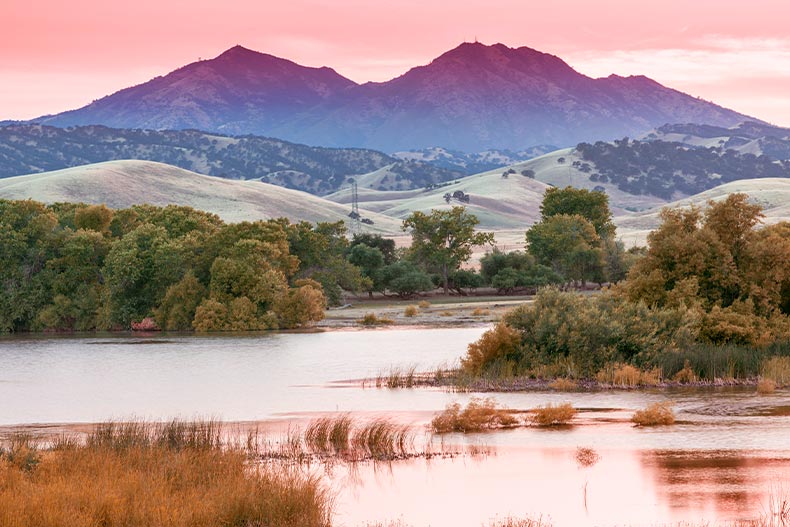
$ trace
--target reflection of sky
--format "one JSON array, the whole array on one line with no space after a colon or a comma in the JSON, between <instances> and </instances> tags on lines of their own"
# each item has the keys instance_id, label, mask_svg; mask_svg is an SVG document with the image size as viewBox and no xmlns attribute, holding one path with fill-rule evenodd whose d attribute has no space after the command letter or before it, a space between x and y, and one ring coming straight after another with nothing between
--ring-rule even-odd
<instances>
[{"instance_id":1,"label":"reflection of sky","mask_svg":"<svg viewBox=\"0 0 790 527\"><path fill-rule=\"evenodd\" d=\"M4 31L0 32L0 70L4 79L0 91L0 118L28 118L81 106L124 87L140 83L198 59L214 57L236 43L310 66L329 66L357 82L387 80L432 59L464 41L501 42L512 47L527 46L560 56L579 71L593 76L645 74L669 86L778 124L790 126L790 47L786 26L790 4L784 0L756 0L747 4L717 0L645 2L627 0L527 2L520 0L459 0L449 5L439 0L384 2L305 0L274 2L194 0L188 3L141 0L131 3L86 0L70 3L49 0L7 0L0 8Z\"/></svg>"}]
</instances>

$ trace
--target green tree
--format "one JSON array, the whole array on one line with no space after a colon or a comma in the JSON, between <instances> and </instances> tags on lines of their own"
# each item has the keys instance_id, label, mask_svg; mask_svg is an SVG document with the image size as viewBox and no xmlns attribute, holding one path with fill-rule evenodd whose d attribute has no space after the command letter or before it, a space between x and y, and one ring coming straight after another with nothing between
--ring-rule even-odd
<instances>
[{"instance_id":1,"label":"green tree","mask_svg":"<svg viewBox=\"0 0 790 527\"><path fill-rule=\"evenodd\" d=\"M381 277L382 285L387 289L395 293L402 298L408 298L419 292L428 291L434 288L433 282L429 276L410 262L406 261L399 261L392 264L381 269Z\"/></svg>"},{"instance_id":2,"label":"green tree","mask_svg":"<svg viewBox=\"0 0 790 527\"><path fill-rule=\"evenodd\" d=\"M602 274L603 264L603 254L600 248L600 240L592 224L586 219L578 215L567 215L561 214L550 217L546 220L536 224L526 232L527 248L530 254L534 256L538 263L549 266L569 280L579 280L583 283L587 280L594 279Z\"/></svg>"},{"instance_id":3,"label":"green tree","mask_svg":"<svg viewBox=\"0 0 790 527\"><path fill-rule=\"evenodd\" d=\"M612 214L609 208L608 197L604 192L576 188L568 186L563 189L553 187L546 190L540 209L541 213L541 221L545 221L550 218L557 215L578 215L588 220L594 227L597 235L602 239L609 238L615 234L615 226L612 221Z\"/></svg>"},{"instance_id":4,"label":"green tree","mask_svg":"<svg viewBox=\"0 0 790 527\"><path fill-rule=\"evenodd\" d=\"M429 268L438 271L442 279L445 294L449 293L449 274L458 268L471 257L473 247L494 243L494 233L475 232L475 228L479 223L477 217L466 212L464 207L457 206L447 210L433 210L428 214L416 211L403 221L403 231L411 231L412 243L410 251L415 260Z\"/></svg>"},{"instance_id":5,"label":"green tree","mask_svg":"<svg viewBox=\"0 0 790 527\"><path fill-rule=\"evenodd\" d=\"M352 247L348 256L348 261L359 268L364 276L369 280L368 292L370 297L374 291L380 291L382 287L380 272L386 262L380 249L363 244L357 244Z\"/></svg>"}]
</instances>

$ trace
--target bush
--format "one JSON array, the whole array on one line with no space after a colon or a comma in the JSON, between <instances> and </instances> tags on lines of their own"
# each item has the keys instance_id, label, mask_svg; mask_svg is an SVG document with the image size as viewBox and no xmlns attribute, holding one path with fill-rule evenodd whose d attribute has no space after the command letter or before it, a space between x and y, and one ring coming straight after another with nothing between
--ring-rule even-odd
<instances>
[{"instance_id":1,"label":"bush","mask_svg":"<svg viewBox=\"0 0 790 527\"><path fill-rule=\"evenodd\" d=\"M757 390L758 394L765 395L773 393L776 389L776 383L773 379L764 378L760 379L757 385Z\"/></svg>"},{"instance_id":2,"label":"bush","mask_svg":"<svg viewBox=\"0 0 790 527\"><path fill-rule=\"evenodd\" d=\"M298 280L295 287L288 290L285 294L281 296L275 304L275 311L277 315L279 328L292 328L303 327L323 319L325 315L326 301L321 284L312 280Z\"/></svg>"},{"instance_id":3,"label":"bush","mask_svg":"<svg viewBox=\"0 0 790 527\"><path fill-rule=\"evenodd\" d=\"M466 433L498 428L511 427L516 425L518 421L509 411L498 408L493 398L482 399L478 398L473 398L462 411L460 403L449 404L444 411L433 419L431 424L434 432L439 433L459 432Z\"/></svg>"},{"instance_id":4,"label":"bush","mask_svg":"<svg viewBox=\"0 0 790 527\"><path fill-rule=\"evenodd\" d=\"M404 316L410 318L415 316L418 315L418 310L417 306L411 305L410 305L405 308L404 312Z\"/></svg>"},{"instance_id":5,"label":"bush","mask_svg":"<svg viewBox=\"0 0 790 527\"><path fill-rule=\"evenodd\" d=\"M530 420L536 425L543 427L567 425L575 416L577 412L570 403L564 403L556 405L549 404L536 408Z\"/></svg>"},{"instance_id":6,"label":"bush","mask_svg":"<svg viewBox=\"0 0 790 527\"><path fill-rule=\"evenodd\" d=\"M359 323L366 326L382 325L386 325L393 324L394 321L385 317L380 317L373 313L366 313L362 319L358 320Z\"/></svg>"},{"instance_id":7,"label":"bush","mask_svg":"<svg viewBox=\"0 0 790 527\"><path fill-rule=\"evenodd\" d=\"M418 303L419 308L424 310L427 309L431 307L431 303L430 302L426 300L423 300Z\"/></svg>"},{"instance_id":8,"label":"bush","mask_svg":"<svg viewBox=\"0 0 790 527\"><path fill-rule=\"evenodd\" d=\"M634 413L631 420L638 426L647 426L670 425L675 423L675 417L672 408L672 402L653 403L647 407Z\"/></svg>"},{"instance_id":9,"label":"bush","mask_svg":"<svg viewBox=\"0 0 790 527\"><path fill-rule=\"evenodd\" d=\"M478 341L469 344L466 357L461 359L461 366L465 372L478 375L496 363L516 362L521 338L519 333L504 323L498 323L495 327L485 332Z\"/></svg>"}]
</instances>

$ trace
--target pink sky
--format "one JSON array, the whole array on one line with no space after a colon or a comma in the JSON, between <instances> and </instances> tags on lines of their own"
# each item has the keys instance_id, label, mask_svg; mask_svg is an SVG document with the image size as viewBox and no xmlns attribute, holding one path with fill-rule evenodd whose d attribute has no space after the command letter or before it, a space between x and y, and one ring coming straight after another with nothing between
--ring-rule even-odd
<instances>
[{"instance_id":1,"label":"pink sky","mask_svg":"<svg viewBox=\"0 0 790 527\"><path fill-rule=\"evenodd\" d=\"M355 81L386 80L424 63L464 41L501 42L512 47L527 46L560 56L580 72L593 76L645 74L664 84L779 125L790 126L790 3L786 0L696 0L641 2L634 0L486 0L400 0L396 2L375 2L368 0L221 0L137 0L131 3L102 0L2 0L0 10L0 119L33 117L75 108L129 85L138 84L200 58L211 58L236 44L312 66L328 65Z\"/></svg>"}]
</instances>

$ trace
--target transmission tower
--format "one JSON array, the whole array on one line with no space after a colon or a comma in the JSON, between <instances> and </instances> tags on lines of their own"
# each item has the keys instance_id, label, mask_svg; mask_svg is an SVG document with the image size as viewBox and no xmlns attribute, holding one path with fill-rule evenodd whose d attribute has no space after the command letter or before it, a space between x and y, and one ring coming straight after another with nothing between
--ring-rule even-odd
<instances>
[{"instance_id":1,"label":"transmission tower","mask_svg":"<svg viewBox=\"0 0 790 527\"><path fill-rule=\"evenodd\" d=\"M351 231L352 235L360 234L361 228L361 216L359 212L358 191L357 183L355 179L350 180L352 192L352 211L348 216L352 219L351 226Z\"/></svg>"}]
</instances>

